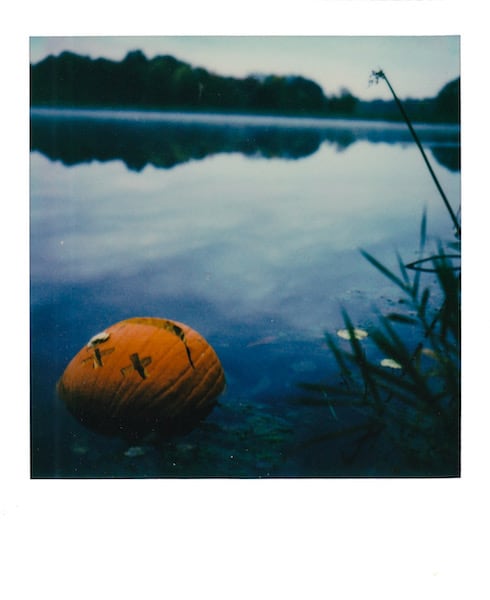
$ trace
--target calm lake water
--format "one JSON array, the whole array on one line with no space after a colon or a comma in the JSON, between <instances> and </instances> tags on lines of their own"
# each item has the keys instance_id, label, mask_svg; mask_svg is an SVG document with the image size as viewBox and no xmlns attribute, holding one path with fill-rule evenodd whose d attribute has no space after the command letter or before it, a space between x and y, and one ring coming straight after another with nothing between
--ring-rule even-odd
<instances>
[{"instance_id":1,"label":"calm lake water","mask_svg":"<svg viewBox=\"0 0 490 600\"><path fill-rule=\"evenodd\" d=\"M382 309L398 302L398 292L362 258L358 249L366 250L390 266L395 266L397 250L407 262L416 258L421 217L426 208L430 237L448 239L451 235L450 220L416 146L403 124L253 117L35 110L31 111L31 252L32 476L37 477L268 477L405 475L389 446L366 450L354 464L345 459L353 439L313 442L321 433L353 423L354 415L301 404L301 384L336 380L338 370L324 342L324 332L335 333L343 324L340 307L344 306L359 327L367 328L374 320L373 304ZM94 334L130 316L157 316L184 322L201 333L217 351L226 373L227 389L206 421L189 435L160 444L131 446L125 440L97 435L76 422L56 395L55 385L69 361ZM434 169L455 211L460 204L459 128L418 126L418 132Z\"/></svg>"}]
</instances>

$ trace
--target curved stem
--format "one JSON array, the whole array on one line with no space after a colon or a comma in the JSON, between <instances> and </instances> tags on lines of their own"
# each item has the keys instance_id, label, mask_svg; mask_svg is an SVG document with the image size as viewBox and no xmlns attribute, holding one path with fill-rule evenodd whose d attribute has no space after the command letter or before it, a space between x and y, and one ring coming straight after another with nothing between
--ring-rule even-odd
<instances>
[{"instance_id":1,"label":"curved stem","mask_svg":"<svg viewBox=\"0 0 490 600\"><path fill-rule=\"evenodd\" d=\"M421 153L427 167L449 213L459 238L461 235L461 228L457 218L434 172L430 164L417 134L414 129L408 116L401 102L397 96L387 77L383 71L373 72L373 76L376 80L382 78L386 83L404 119L415 142Z\"/></svg>"}]
</instances>

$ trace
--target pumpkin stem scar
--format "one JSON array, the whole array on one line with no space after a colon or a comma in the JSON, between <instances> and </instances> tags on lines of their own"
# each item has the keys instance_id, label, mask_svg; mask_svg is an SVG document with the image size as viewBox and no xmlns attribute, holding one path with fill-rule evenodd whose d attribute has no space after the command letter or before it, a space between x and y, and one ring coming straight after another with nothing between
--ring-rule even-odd
<instances>
[{"instance_id":1,"label":"pumpkin stem scar","mask_svg":"<svg viewBox=\"0 0 490 600\"><path fill-rule=\"evenodd\" d=\"M104 366L102 359L102 357L113 352L116 348L110 348L102 351L98 348L94 346L94 353L87 358L82 361L82 363L93 361L93 368L96 368Z\"/></svg>"},{"instance_id":2,"label":"pumpkin stem scar","mask_svg":"<svg viewBox=\"0 0 490 600\"><path fill-rule=\"evenodd\" d=\"M148 376L145 367L150 364L152 360L150 356L140 359L139 355L138 353L134 353L129 356L132 364L122 368L120 373L124 376L131 371L135 371L139 374L142 379L146 379Z\"/></svg>"},{"instance_id":3,"label":"pumpkin stem scar","mask_svg":"<svg viewBox=\"0 0 490 600\"><path fill-rule=\"evenodd\" d=\"M97 345L101 344L106 341L110 338L110 334L108 332L104 331L95 335L91 338L87 344L87 347L90 348L94 347Z\"/></svg>"}]
</instances>

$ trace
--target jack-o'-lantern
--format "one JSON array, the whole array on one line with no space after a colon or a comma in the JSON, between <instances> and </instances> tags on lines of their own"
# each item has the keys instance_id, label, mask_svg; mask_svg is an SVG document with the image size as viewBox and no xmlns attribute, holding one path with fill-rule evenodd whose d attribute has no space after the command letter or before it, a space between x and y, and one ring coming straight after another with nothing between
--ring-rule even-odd
<instances>
[{"instance_id":1,"label":"jack-o'-lantern","mask_svg":"<svg viewBox=\"0 0 490 600\"><path fill-rule=\"evenodd\" d=\"M186 325L165 319L148 317L135 317L116 323L90 339L86 346L79 351L68 365L58 383L58 393L72 414L88 427L102 433L138 437L151 433L163 436L186 433L191 430L210 413L225 385L223 368L214 350L200 334Z\"/></svg>"}]
</instances>

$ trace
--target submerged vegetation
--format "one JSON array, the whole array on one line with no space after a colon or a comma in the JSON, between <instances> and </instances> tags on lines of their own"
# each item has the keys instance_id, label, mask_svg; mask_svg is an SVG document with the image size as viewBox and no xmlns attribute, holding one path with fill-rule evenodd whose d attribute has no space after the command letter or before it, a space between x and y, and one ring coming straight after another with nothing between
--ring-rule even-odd
<instances>
[{"instance_id":1,"label":"submerged vegetation","mask_svg":"<svg viewBox=\"0 0 490 600\"><path fill-rule=\"evenodd\" d=\"M366 447L376 445L392 454L391 463L397 463L393 473L405 475L434 476L458 476L460 472L460 317L461 296L460 275L460 224L435 175L406 113L384 73L380 71L372 73L375 80L385 80L399 106L446 206L454 228L455 238L447 243L439 242L435 250L427 254L427 220L423 215L420 233L419 260L407 264L398 256L398 271L391 269L363 250L363 255L374 268L390 281L402 295L399 301L400 310L377 315L378 325L367 331L355 327L347 311L343 311L344 329L337 332L337 338L327 332L326 341L340 371L340 383L333 385L302 384L303 389L313 394L302 399L304 404L323 405L333 411L342 407L357 410L361 415L361 421L353 426L343 426L335 413L334 426L313 442L332 440L344 435L357 434L349 460L357 459Z\"/></svg>"}]
</instances>

